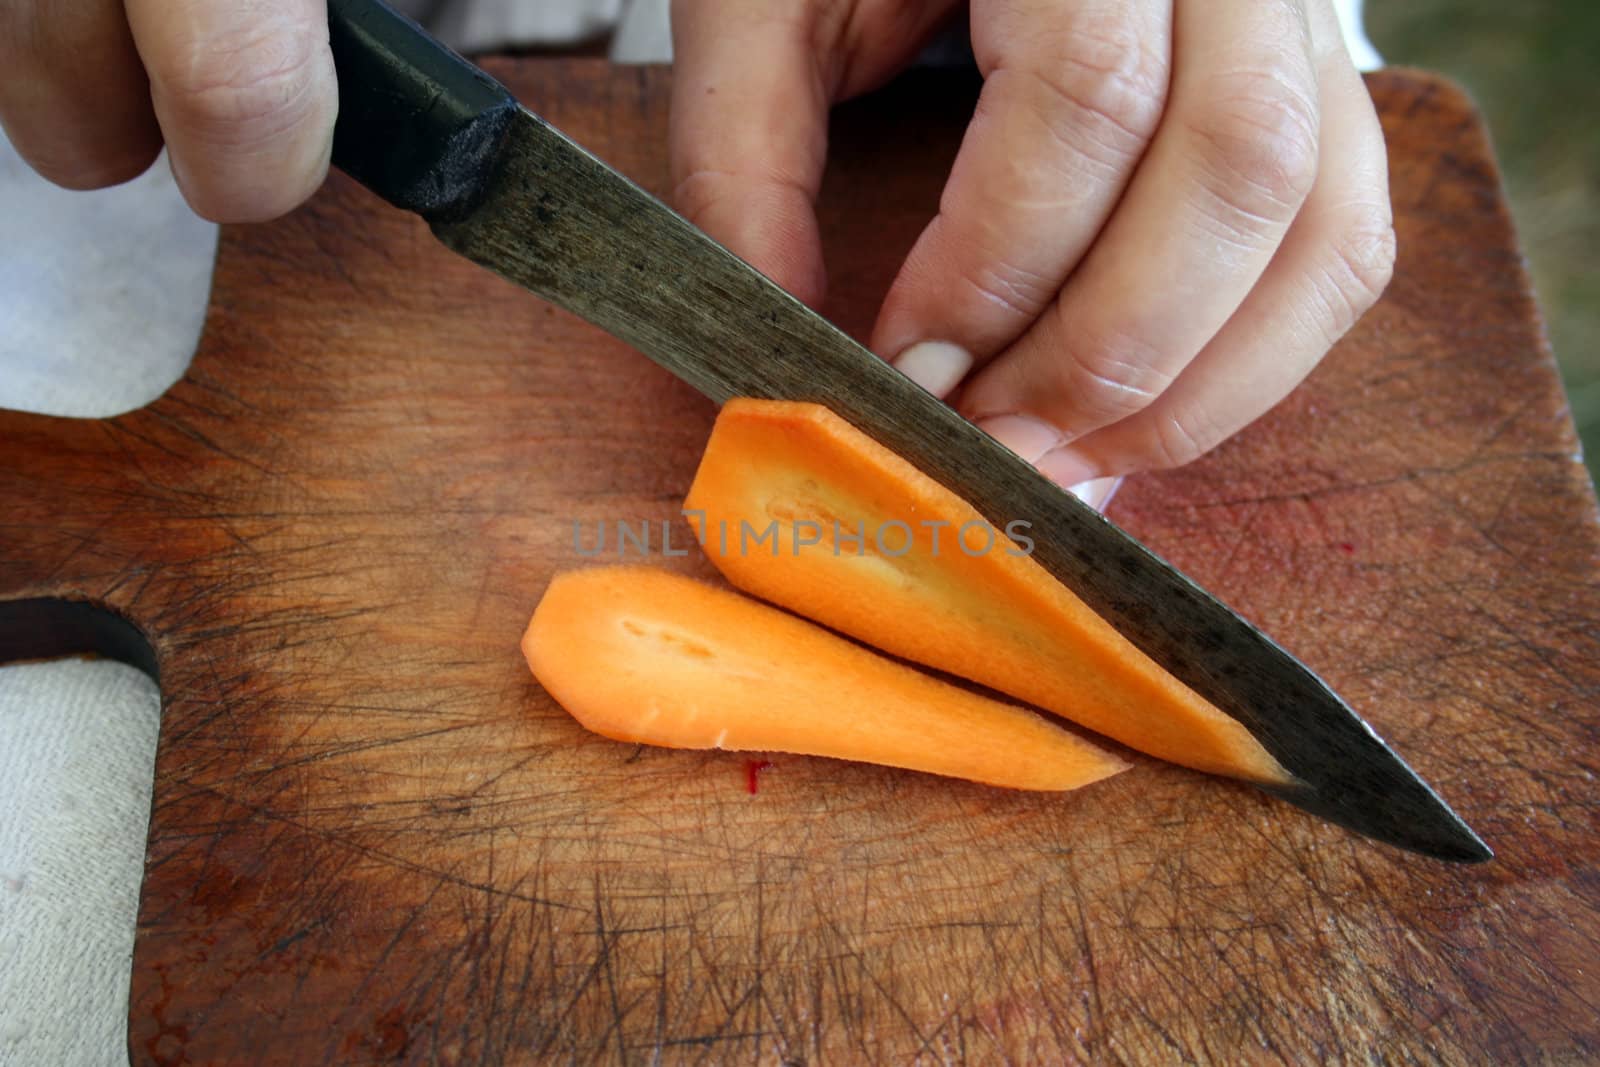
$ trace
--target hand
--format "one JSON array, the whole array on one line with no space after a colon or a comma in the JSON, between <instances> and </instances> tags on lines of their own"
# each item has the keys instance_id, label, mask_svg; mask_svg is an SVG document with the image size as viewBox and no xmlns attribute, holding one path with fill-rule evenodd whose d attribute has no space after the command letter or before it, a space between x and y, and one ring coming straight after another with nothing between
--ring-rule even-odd
<instances>
[{"instance_id":1,"label":"hand","mask_svg":"<svg viewBox=\"0 0 1600 1067\"><path fill-rule=\"evenodd\" d=\"M971 38L985 85L934 217L903 265L878 315L871 346L938 396L956 395L957 409L1061 484L1190 462L1283 399L1381 293L1392 271L1394 250L1383 139L1370 98L1346 53L1330 0L971 0ZM883 82L911 59L957 4L891 0L813 0L752 4L742 0L676 0L672 155L679 210L800 298L815 303L826 285L813 206L824 164L828 106Z\"/></svg>"},{"instance_id":2,"label":"hand","mask_svg":"<svg viewBox=\"0 0 1600 1067\"><path fill-rule=\"evenodd\" d=\"M199 214L219 222L261 221L285 213L312 195L327 170L338 99L323 0L4 0L0 14L0 122L18 152L45 178L72 189L98 188L126 181L145 171L166 143L175 177L186 199Z\"/></svg>"}]
</instances>

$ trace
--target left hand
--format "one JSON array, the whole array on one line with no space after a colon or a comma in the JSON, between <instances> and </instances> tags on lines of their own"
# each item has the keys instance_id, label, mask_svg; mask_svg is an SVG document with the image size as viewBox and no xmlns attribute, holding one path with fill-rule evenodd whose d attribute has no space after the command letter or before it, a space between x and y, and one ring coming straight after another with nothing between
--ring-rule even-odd
<instances>
[{"instance_id":1,"label":"left hand","mask_svg":"<svg viewBox=\"0 0 1600 1067\"><path fill-rule=\"evenodd\" d=\"M1372 103L1347 53L1329 0L971 0L971 38L985 85L934 217L903 264L875 323L872 347L1061 484L1187 463L1242 428L1284 397L1383 291L1395 259L1384 146ZM686 216L808 303L820 300L826 282L813 206L825 161L829 106L879 85L908 63L958 5L952 0L675 0L672 151L677 203Z\"/></svg>"}]
</instances>

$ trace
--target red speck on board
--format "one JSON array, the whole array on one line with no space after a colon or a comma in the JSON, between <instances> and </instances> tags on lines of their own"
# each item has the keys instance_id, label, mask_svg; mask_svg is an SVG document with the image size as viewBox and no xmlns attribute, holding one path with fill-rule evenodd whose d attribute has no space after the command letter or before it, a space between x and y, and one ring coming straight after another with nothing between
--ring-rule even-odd
<instances>
[{"instance_id":1,"label":"red speck on board","mask_svg":"<svg viewBox=\"0 0 1600 1067\"><path fill-rule=\"evenodd\" d=\"M1355 553L1356 547L1353 543L1347 542L1341 542L1338 546L1341 551L1348 555L1352 555Z\"/></svg>"},{"instance_id":2,"label":"red speck on board","mask_svg":"<svg viewBox=\"0 0 1600 1067\"><path fill-rule=\"evenodd\" d=\"M759 792L759 776L761 772L773 766L770 760L748 760L745 762L746 782L747 792L753 795Z\"/></svg>"}]
</instances>

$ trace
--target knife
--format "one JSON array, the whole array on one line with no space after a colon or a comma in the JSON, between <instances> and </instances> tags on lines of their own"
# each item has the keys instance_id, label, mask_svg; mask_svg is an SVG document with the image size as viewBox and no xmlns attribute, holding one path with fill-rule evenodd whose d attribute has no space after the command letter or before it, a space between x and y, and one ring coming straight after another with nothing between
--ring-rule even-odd
<instances>
[{"instance_id":1,"label":"knife","mask_svg":"<svg viewBox=\"0 0 1600 1067\"><path fill-rule=\"evenodd\" d=\"M825 405L963 497L999 528L1016 518L1032 522L1037 561L1169 672L1243 724L1297 781L1264 788L1301 808L1372 838L1437 858L1470 862L1491 859L1491 850L1401 758L1314 673L1200 587L665 206L517 102L507 89L378 0L329 0L330 38L340 88L332 162L392 205L420 214L449 248L587 320L633 346L719 404L735 395L808 401Z\"/></svg>"}]
</instances>

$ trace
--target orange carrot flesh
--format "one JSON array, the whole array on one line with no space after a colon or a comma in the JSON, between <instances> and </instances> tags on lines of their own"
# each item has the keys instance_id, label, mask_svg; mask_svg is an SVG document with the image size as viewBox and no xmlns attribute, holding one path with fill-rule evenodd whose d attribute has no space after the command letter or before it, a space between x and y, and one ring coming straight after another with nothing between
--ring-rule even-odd
<instances>
[{"instance_id":1,"label":"orange carrot flesh","mask_svg":"<svg viewBox=\"0 0 1600 1067\"><path fill-rule=\"evenodd\" d=\"M1146 753L1197 769L1266 783L1287 783L1293 779L1244 727L1178 681L1133 645L962 499L821 405L736 398L723 406L685 505L711 559L733 585L892 654L966 678L1072 720Z\"/></svg>"},{"instance_id":2,"label":"orange carrot flesh","mask_svg":"<svg viewBox=\"0 0 1600 1067\"><path fill-rule=\"evenodd\" d=\"M587 729L615 740L679 748L779 751L877 763L1019 789L1066 791L1125 770L1127 763L1026 710L996 701L923 674L765 604L666 571L645 567L619 566L563 573L553 580L537 607L521 645L531 670L545 689Z\"/></svg>"}]
</instances>

